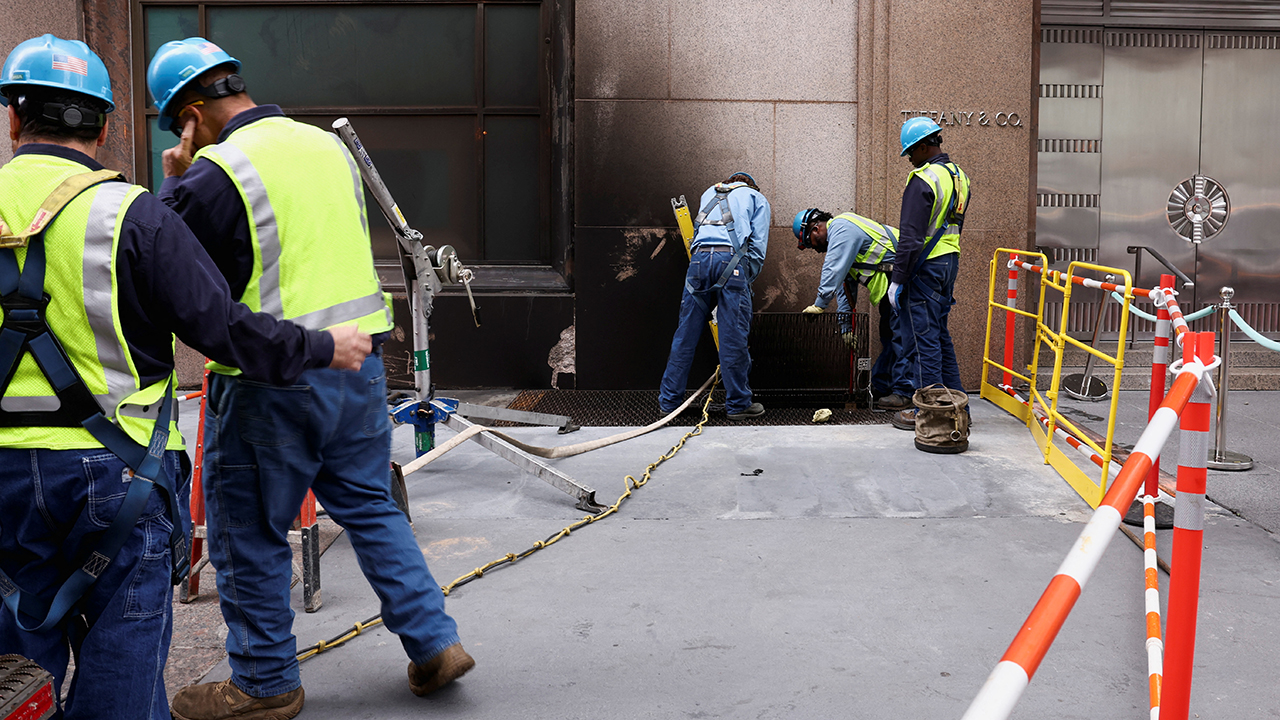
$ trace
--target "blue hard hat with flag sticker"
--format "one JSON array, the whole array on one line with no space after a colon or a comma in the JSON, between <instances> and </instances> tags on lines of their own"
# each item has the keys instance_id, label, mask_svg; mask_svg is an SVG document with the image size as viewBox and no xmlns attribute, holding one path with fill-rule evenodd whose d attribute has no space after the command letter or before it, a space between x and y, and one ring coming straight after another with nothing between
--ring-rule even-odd
<instances>
[{"instance_id":1,"label":"blue hard hat with flag sticker","mask_svg":"<svg viewBox=\"0 0 1280 720\"><path fill-rule=\"evenodd\" d=\"M933 135L941 132L941 127L931 119L924 117L916 117L908 120L903 124L900 135L901 149L900 156L906 156L911 148L921 141Z\"/></svg>"},{"instance_id":2,"label":"blue hard hat with flag sticker","mask_svg":"<svg viewBox=\"0 0 1280 720\"><path fill-rule=\"evenodd\" d=\"M809 208L797 212L793 220L792 227L793 233L798 241L798 249L804 249L812 247L808 241L808 227L811 221L820 211L816 208Z\"/></svg>"},{"instance_id":3,"label":"blue hard hat with flag sticker","mask_svg":"<svg viewBox=\"0 0 1280 720\"><path fill-rule=\"evenodd\" d=\"M24 41L15 47L6 58L0 78L0 94L12 87L29 86L40 86L75 92L104 101L107 105L106 113L115 109L109 75L103 62L84 42L58 38L50 33ZM8 98L0 95L0 104L9 105Z\"/></svg>"},{"instance_id":4,"label":"blue hard hat with flag sticker","mask_svg":"<svg viewBox=\"0 0 1280 720\"><path fill-rule=\"evenodd\" d=\"M242 64L215 44L201 37L191 37L166 43L159 48L149 64L147 72L147 84L159 113L159 129L167 131L172 128L174 121L171 105L186 87L199 75L216 66L228 64L237 72Z\"/></svg>"}]
</instances>

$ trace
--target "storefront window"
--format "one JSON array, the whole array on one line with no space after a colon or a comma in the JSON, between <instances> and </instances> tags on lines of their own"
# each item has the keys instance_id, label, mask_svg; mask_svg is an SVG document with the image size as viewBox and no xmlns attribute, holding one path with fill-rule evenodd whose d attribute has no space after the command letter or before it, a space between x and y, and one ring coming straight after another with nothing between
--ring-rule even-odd
<instances>
[{"instance_id":1,"label":"storefront window","mask_svg":"<svg viewBox=\"0 0 1280 720\"><path fill-rule=\"evenodd\" d=\"M550 262L547 170L549 141L544 8L542 2L366 3L141 4L145 57L138 57L142 70L161 43L194 35L203 35L241 61L248 92L258 104L279 104L292 118L328 129L336 117L348 116L411 225L432 245L452 244L469 264L546 265ZM155 109L146 96L137 118L146 129L144 163L151 188L159 189L161 152L175 143L173 134L158 131ZM397 247L372 198L367 197L375 257L382 263L395 263Z\"/></svg>"}]
</instances>

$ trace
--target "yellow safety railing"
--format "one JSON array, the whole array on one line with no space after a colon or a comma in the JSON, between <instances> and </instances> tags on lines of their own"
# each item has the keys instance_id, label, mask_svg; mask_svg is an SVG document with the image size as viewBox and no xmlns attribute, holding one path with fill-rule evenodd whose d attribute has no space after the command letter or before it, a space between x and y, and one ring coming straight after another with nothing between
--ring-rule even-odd
<instances>
[{"instance_id":1,"label":"yellow safety railing","mask_svg":"<svg viewBox=\"0 0 1280 720\"><path fill-rule=\"evenodd\" d=\"M1046 461L1095 509L1105 496L1111 472L1112 452L1118 397L1117 393L1124 365L1124 345L1133 293L1132 277L1126 270L1083 262L1071 262L1066 273L1047 269L1045 254L1001 247L994 252L990 267L987 325L981 391L982 396L1021 420L1027 425ZM1099 443L1059 411L1064 351L1069 344L1113 366L1112 389L1105 436ZM1072 290L1080 286L1103 289L1104 283L1077 273L1081 270L1124 278L1120 325L1115 355L1110 355L1068 335ZM997 310L1006 313L1006 322L1013 322L1019 316L1035 320L1035 336L1031 360L1024 375L1011 366L1012 362L1000 363L991 358L993 314ZM1002 267L1006 269L1015 254L1024 269L1039 275L1039 290L1034 313L1008 305L1005 298L996 298L997 278ZM1059 426L1100 458L1101 474L1097 480L1087 473L1061 448L1052 441ZM991 384L987 378L992 369L1007 373L1030 386L1030 396L1027 402L1020 401L1009 388ZM1048 389L1042 393L1039 384L1039 361L1042 344L1053 352L1053 368ZM1062 312L1054 329L1045 315L1046 297L1049 290L1062 293ZM1043 424L1037 417L1037 411L1045 416Z\"/></svg>"}]
</instances>

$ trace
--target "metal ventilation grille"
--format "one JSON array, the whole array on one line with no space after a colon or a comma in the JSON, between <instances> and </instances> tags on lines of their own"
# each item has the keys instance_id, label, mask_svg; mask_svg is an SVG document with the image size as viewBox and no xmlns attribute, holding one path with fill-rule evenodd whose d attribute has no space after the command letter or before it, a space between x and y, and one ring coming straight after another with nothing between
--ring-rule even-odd
<instances>
[{"instance_id":1,"label":"metal ventilation grille","mask_svg":"<svg viewBox=\"0 0 1280 720\"><path fill-rule=\"evenodd\" d=\"M1077 98L1096 99L1102 97L1102 85L1043 84L1042 84L1039 86L1041 98Z\"/></svg>"},{"instance_id":2,"label":"metal ventilation grille","mask_svg":"<svg viewBox=\"0 0 1280 720\"><path fill-rule=\"evenodd\" d=\"M1180 33L1143 32L1107 31L1106 36L1106 45L1121 47L1168 48L1200 48L1202 34Z\"/></svg>"},{"instance_id":3,"label":"metal ventilation grille","mask_svg":"<svg viewBox=\"0 0 1280 720\"><path fill-rule=\"evenodd\" d=\"M569 416L582 427L603 426L623 427L647 425L661 418L656 390L608 391L572 390L527 390L521 392L508 406L513 409ZM767 407L764 415L746 420L734 421L727 418L724 411L724 390L720 388L713 393L707 426L789 426L812 425L815 409L826 408L832 410L832 418L825 424L846 425L863 425L890 423L891 413L846 406L852 399L851 394L834 391L753 391L753 399ZM690 410L676 417L670 424L676 427L691 427L701 420L701 400Z\"/></svg>"},{"instance_id":4,"label":"metal ventilation grille","mask_svg":"<svg viewBox=\"0 0 1280 720\"><path fill-rule=\"evenodd\" d=\"M1274 20L1280 17L1280 10L1274 0L1110 0L1110 17L1158 17L1184 19L1223 20ZM1051 2L1045 2L1043 12L1048 13Z\"/></svg>"},{"instance_id":5,"label":"metal ventilation grille","mask_svg":"<svg viewBox=\"0 0 1280 720\"><path fill-rule=\"evenodd\" d=\"M1051 153L1101 153L1101 140L1060 139L1048 139L1042 138L1037 140L1038 152Z\"/></svg>"},{"instance_id":6,"label":"metal ventilation grille","mask_svg":"<svg viewBox=\"0 0 1280 720\"><path fill-rule=\"evenodd\" d=\"M1037 207L1091 208L1098 208L1099 194L1077 194L1055 193L1037 193Z\"/></svg>"},{"instance_id":7,"label":"metal ventilation grille","mask_svg":"<svg viewBox=\"0 0 1280 720\"><path fill-rule=\"evenodd\" d=\"M1048 43L1100 44L1104 41L1104 31L1100 29L1060 28L1043 28L1041 32L1041 43ZM1043 12L1048 13L1047 5Z\"/></svg>"},{"instance_id":8,"label":"metal ventilation grille","mask_svg":"<svg viewBox=\"0 0 1280 720\"><path fill-rule=\"evenodd\" d=\"M1050 262L1057 270L1059 265L1068 264L1072 262L1080 262L1097 263L1097 248L1065 247L1058 248L1040 248L1040 251L1045 252L1049 257Z\"/></svg>"},{"instance_id":9,"label":"metal ventilation grille","mask_svg":"<svg viewBox=\"0 0 1280 720\"><path fill-rule=\"evenodd\" d=\"M1059 15L1091 17L1102 17L1104 6L1103 0L1042 0L1041 11L1043 15Z\"/></svg>"},{"instance_id":10,"label":"metal ventilation grille","mask_svg":"<svg viewBox=\"0 0 1280 720\"><path fill-rule=\"evenodd\" d=\"M1265 333L1275 333L1280 332L1280 303L1238 303L1235 308L1242 318L1257 331Z\"/></svg>"},{"instance_id":11,"label":"metal ventilation grille","mask_svg":"<svg viewBox=\"0 0 1280 720\"><path fill-rule=\"evenodd\" d=\"M1271 50L1280 49L1280 36L1274 35L1207 35L1207 48L1212 49L1250 49Z\"/></svg>"}]
</instances>

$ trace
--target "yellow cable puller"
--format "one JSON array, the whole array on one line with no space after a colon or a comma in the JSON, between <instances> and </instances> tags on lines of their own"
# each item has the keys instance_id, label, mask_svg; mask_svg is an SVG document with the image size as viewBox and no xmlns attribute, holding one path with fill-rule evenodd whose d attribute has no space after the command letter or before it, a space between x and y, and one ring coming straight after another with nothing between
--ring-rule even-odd
<instances>
[{"instance_id":1,"label":"yellow cable puller","mask_svg":"<svg viewBox=\"0 0 1280 720\"><path fill-rule=\"evenodd\" d=\"M544 540L534 542L530 548L520 553L509 553L468 573L441 587L445 596L458 587L483 577L486 572L500 566L514 563L554 544L563 538L570 536L573 531L597 522L618 512L624 501L632 496L633 491L647 484L653 471L660 465L676 455L690 438L700 435L705 424L709 419L709 406L712 395L719 381L718 365L703 403L701 419L695 427L684 435L671 449L646 467L639 481L631 475L624 476L625 489L616 502L598 515L589 515L549 536ZM299 662L306 660L320 653L343 644L361 634L368 629L382 624L382 617L378 615L361 622L356 622L351 629L336 637L318 642L296 655Z\"/></svg>"}]
</instances>

